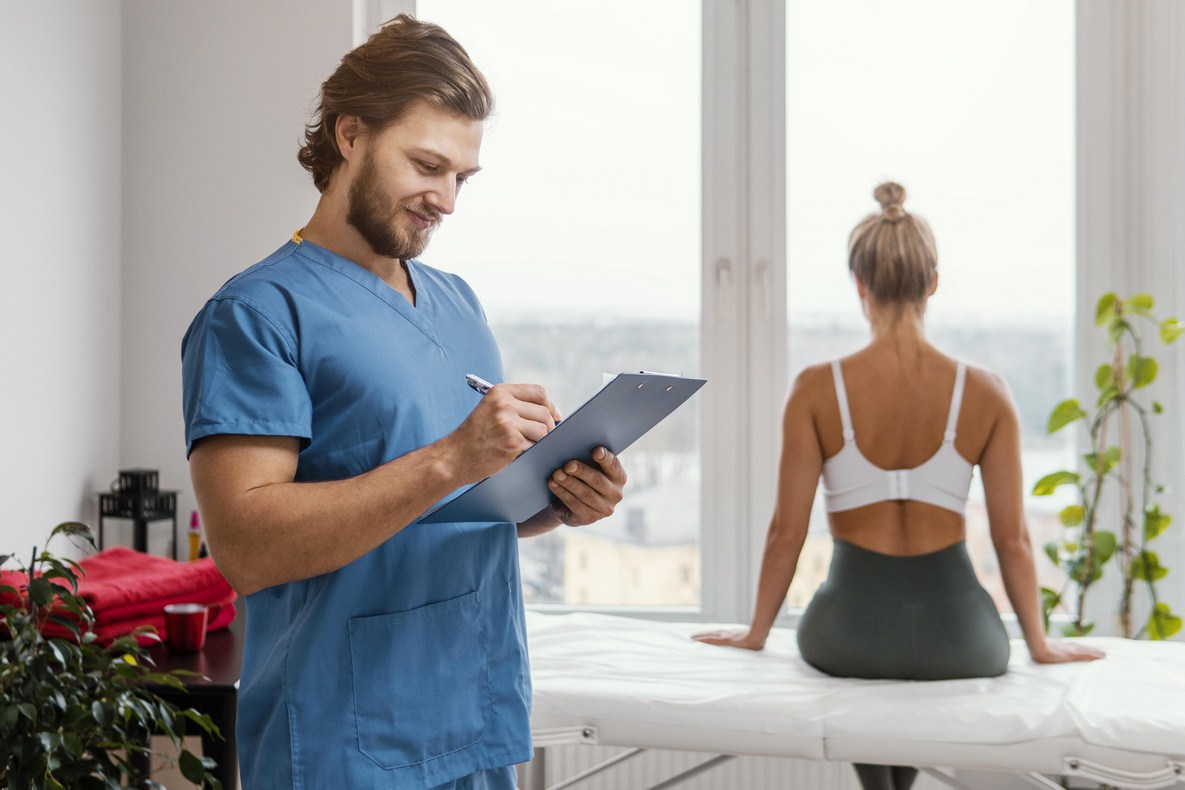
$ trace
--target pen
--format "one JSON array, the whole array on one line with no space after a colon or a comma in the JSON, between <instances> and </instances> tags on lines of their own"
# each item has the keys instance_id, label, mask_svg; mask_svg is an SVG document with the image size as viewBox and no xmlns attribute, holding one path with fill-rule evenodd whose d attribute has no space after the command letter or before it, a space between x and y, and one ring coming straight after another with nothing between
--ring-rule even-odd
<instances>
[{"instance_id":1,"label":"pen","mask_svg":"<svg viewBox=\"0 0 1185 790\"><path fill-rule=\"evenodd\" d=\"M470 373L465 376L467 384L473 389L482 395L486 394L494 385L474 374Z\"/></svg>"},{"instance_id":2,"label":"pen","mask_svg":"<svg viewBox=\"0 0 1185 790\"><path fill-rule=\"evenodd\" d=\"M470 373L465 376L466 382L470 387L482 395L487 394L494 385L474 374ZM559 425L561 420L555 419L555 425Z\"/></svg>"}]
</instances>

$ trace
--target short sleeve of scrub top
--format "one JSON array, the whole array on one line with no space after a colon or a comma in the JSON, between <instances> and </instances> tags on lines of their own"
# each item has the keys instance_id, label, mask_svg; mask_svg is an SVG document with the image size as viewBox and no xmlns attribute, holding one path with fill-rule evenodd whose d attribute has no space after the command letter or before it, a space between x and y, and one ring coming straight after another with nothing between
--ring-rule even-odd
<instances>
[{"instance_id":1,"label":"short sleeve of scrub top","mask_svg":"<svg viewBox=\"0 0 1185 790\"><path fill-rule=\"evenodd\" d=\"M293 436L305 442L311 437L311 405L308 391L297 364L295 339L256 306L241 298L221 297L210 301L191 327L185 338L184 377L191 384L185 388L184 401L187 451L192 451L194 441L209 435L230 434Z\"/></svg>"}]
</instances>

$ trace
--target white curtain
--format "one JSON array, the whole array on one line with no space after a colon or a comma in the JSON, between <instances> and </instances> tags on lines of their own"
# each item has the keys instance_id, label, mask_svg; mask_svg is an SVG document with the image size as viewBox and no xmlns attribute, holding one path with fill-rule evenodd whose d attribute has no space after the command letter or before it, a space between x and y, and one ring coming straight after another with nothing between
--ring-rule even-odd
<instances>
[{"instance_id":1,"label":"white curtain","mask_svg":"<svg viewBox=\"0 0 1185 790\"><path fill-rule=\"evenodd\" d=\"M1077 4L1078 247L1076 392L1090 393L1094 369L1103 360L1101 334L1093 324L1095 302L1102 293L1112 290L1124 295L1149 292L1155 299L1157 316L1185 319L1185 15L1185 9L1175 0L1082 0ZM1161 364L1159 376L1148 395L1164 405L1166 412L1154 418L1154 461L1157 479L1169 489L1158 498L1162 508L1174 517L1172 528L1155 542L1155 549L1170 572L1158 585L1159 594L1180 617L1185 609L1185 414L1185 338L1168 348L1160 345L1155 332L1147 332L1148 350ZM1118 585L1101 589L1092 604L1098 631L1111 633Z\"/></svg>"}]
</instances>

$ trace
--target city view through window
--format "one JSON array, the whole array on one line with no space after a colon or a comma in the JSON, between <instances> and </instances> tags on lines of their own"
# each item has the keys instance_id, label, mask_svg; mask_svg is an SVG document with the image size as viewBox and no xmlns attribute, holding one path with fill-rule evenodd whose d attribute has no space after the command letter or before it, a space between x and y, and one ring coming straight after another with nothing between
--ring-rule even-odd
<instances>
[{"instance_id":1,"label":"city view through window","mask_svg":"<svg viewBox=\"0 0 1185 790\"><path fill-rule=\"evenodd\" d=\"M1069 393L1073 307L1073 8L1004 1L976 18L936 0L844 0L832 3L787 5L787 282L789 372L852 352L868 340L868 331L846 269L846 238L855 223L874 208L872 189L881 179L899 180L910 190L906 207L929 219L939 243L940 286L926 317L932 341L943 351L1005 377L1021 410L1026 491L1039 476L1070 463L1072 436L1045 436L1048 409ZM629 14L524 0L490 6L475 0L420 0L417 13L450 29L480 64L497 93L498 108L484 138L482 166L423 258L427 263L462 274L478 291L502 350L508 380L542 383L565 415L600 388L603 374L642 369L700 376L701 25L698 5L672 0L622 4ZM696 396L623 455L631 479L618 512L601 523L520 542L524 592L529 602L598 606L699 606L703 531L748 529L747 525L702 523L701 514L701 397ZM825 576L831 548L820 499L787 606L801 609ZM967 515L969 545L981 579L1002 610L1008 610L991 546L977 474ZM1056 571L1039 547L1058 534L1061 500L1028 500L1025 506L1041 582L1059 587ZM892 68L874 74L861 65L888 40ZM539 61L564 65L541 71ZM950 35L927 35L939 25Z\"/></svg>"}]
</instances>

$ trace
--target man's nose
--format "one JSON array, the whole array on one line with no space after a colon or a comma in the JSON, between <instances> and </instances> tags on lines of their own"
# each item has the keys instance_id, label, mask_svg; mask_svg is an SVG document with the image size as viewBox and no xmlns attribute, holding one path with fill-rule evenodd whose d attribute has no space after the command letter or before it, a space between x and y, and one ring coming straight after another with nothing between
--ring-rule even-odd
<instances>
[{"instance_id":1,"label":"man's nose","mask_svg":"<svg viewBox=\"0 0 1185 790\"><path fill-rule=\"evenodd\" d=\"M444 215L451 215L455 209L458 187L455 179L450 176L441 179L440 184L427 194L427 201L435 210Z\"/></svg>"}]
</instances>

